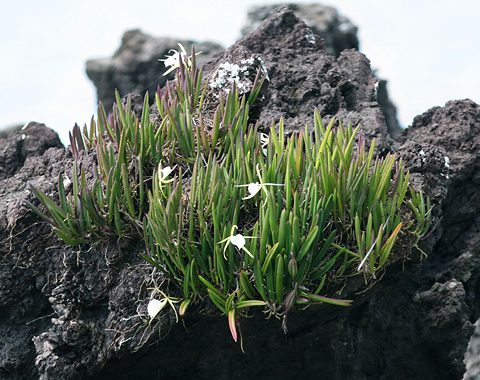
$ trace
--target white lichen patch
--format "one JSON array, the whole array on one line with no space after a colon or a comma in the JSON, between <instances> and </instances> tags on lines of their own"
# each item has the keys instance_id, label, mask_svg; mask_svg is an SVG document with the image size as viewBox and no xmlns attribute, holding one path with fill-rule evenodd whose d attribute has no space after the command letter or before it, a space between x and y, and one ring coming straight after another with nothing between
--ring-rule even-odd
<instances>
[{"instance_id":1,"label":"white lichen patch","mask_svg":"<svg viewBox=\"0 0 480 380\"><path fill-rule=\"evenodd\" d=\"M72 185L72 182L69 178L69 177L65 175L63 178L63 184L64 188L67 188L71 183Z\"/></svg>"},{"instance_id":2,"label":"white lichen patch","mask_svg":"<svg viewBox=\"0 0 480 380\"><path fill-rule=\"evenodd\" d=\"M448 286L451 289L455 289L459 284L458 282L453 281L449 283Z\"/></svg>"},{"instance_id":3,"label":"white lichen patch","mask_svg":"<svg viewBox=\"0 0 480 380\"><path fill-rule=\"evenodd\" d=\"M444 156L444 165L447 169L447 173L444 175L443 173L441 174L445 176L446 179L449 179L449 172L450 164L450 160L448 156Z\"/></svg>"},{"instance_id":4,"label":"white lichen patch","mask_svg":"<svg viewBox=\"0 0 480 380\"><path fill-rule=\"evenodd\" d=\"M220 65L215 76L214 80L209 84L211 88L215 89L219 89L231 84L235 83L239 92L244 93L248 91L249 83L245 82L245 77L249 75L249 66L245 65L241 66L227 62Z\"/></svg>"},{"instance_id":5,"label":"white lichen patch","mask_svg":"<svg viewBox=\"0 0 480 380\"><path fill-rule=\"evenodd\" d=\"M257 72L258 68L260 68L262 74L266 74L267 70L262 60L258 57L252 57L240 60L240 64L227 62L221 63L209 85L209 87L217 92L216 97L219 97L218 93L221 89L227 94L230 90L232 85L235 84L239 94L243 94L249 92L253 85L253 81ZM268 80L268 75L266 79Z\"/></svg>"},{"instance_id":6,"label":"white lichen patch","mask_svg":"<svg viewBox=\"0 0 480 380\"><path fill-rule=\"evenodd\" d=\"M316 38L312 31L309 29L308 28L307 33L305 37L309 43L314 44L316 43Z\"/></svg>"},{"instance_id":7,"label":"white lichen patch","mask_svg":"<svg viewBox=\"0 0 480 380\"><path fill-rule=\"evenodd\" d=\"M426 161L425 152L422 148L422 151L421 149L419 153L420 155L423 163L427 162Z\"/></svg>"},{"instance_id":8,"label":"white lichen patch","mask_svg":"<svg viewBox=\"0 0 480 380\"><path fill-rule=\"evenodd\" d=\"M374 95L375 101L378 101L378 92L379 82L376 82L374 85Z\"/></svg>"}]
</instances>

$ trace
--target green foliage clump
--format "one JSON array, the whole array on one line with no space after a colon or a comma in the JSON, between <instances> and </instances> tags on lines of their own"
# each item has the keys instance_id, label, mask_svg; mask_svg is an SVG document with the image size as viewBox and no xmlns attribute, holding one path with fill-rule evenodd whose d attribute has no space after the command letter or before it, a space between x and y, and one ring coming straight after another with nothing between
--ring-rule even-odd
<instances>
[{"instance_id":1,"label":"green foliage clump","mask_svg":"<svg viewBox=\"0 0 480 380\"><path fill-rule=\"evenodd\" d=\"M89 128L74 128L71 135L71 147L77 162L81 150L96 149L98 164L92 168L95 181L91 187L87 186L84 170L79 173L74 162L73 194L66 195L61 175L59 181L59 204L34 188L35 193L47 210L46 215L30 203L30 207L50 223L60 238L72 245L114 237L143 239L146 249L143 257L167 276L183 292L182 315L192 302L209 298L221 312L227 315L232 335L236 341L238 316L254 306L264 307L270 314L284 317L284 329L288 312L296 305L323 303L348 306L352 301L334 299L324 295L331 285L343 282L351 275L362 273L367 280L372 279L395 258L392 251L397 240L406 241L402 248L408 250L428 231L430 224L430 202L409 186L409 174L394 154L374 159L374 140L368 148L360 128L334 126L334 119L325 127L317 110L314 114L314 125L292 136L285 136L283 122L271 126L269 134L264 134L249 123L249 109L257 97L265 77L257 76L248 96L240 97L234 84L227 96L221 93L218 99L210 95L208 83L202 86L202 73L196 68L194 51L191 56L179 60L176 79L155 95L159 118L155 123L151 119L147 93L140 120L132 111L129 100L124 106L118 94L113 114L107 115L100 103L97 121L92 120Z\"/></svg>"}]
</instances>

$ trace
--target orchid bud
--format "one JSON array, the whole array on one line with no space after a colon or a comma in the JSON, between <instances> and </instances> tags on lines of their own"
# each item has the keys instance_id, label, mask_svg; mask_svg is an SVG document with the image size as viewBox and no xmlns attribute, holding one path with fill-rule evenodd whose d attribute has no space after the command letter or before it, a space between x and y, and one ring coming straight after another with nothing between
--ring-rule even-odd
<instances>
[{"instance_id":1,"label":"orchid bud","mask_svg":"<svg viewBox=\"0 0 480 380\"><path fill-rule=\"evenodd\" d=\"M295 260L293 252L291 252L291 259L289 260L288 267L288 271L292 278L295 278L298 271L298 265L296 260Z\"/></svg>"}]
</instances>

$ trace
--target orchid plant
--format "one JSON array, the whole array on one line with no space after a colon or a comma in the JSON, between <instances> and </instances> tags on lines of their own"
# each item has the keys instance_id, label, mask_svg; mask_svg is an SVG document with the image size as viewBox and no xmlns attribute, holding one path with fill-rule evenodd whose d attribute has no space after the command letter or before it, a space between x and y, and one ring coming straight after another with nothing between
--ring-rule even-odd
<instances>
[{"instance_id":1,"label":"orchid plant","mask_svg":"<svg viewBox=\"0 0 480 380\"><path fill-rule=\"evenodd\" d=\"M283 120L266 131L250 124L249 109L257 97L265 77L258 73L250 94L240 97L234 84L228 94L220 93L212 125L207 127L203 122L206 110L204 104L208 83L202 83L202 72L196 68L195 50L189 57L181 45L181 50L165 59L165 65L177 71L176 80L157 92L155 101L160 117L155 123L151 120L148 93L145 98L142 118L136 118L128 101L123 105L118 93L113 113L108 116L100 103L98 117L82 130L77 125L71 133L71 146L75 159L73 170L73 188L67 192L60 175L58 201L33 189L44 210L30 203L32 209L51 224L60 238L73 245L115 237L140 239L146 244L141 256L166 276L183 293L178 312L183 316L191 304L210 302L226 315L232 337L237 341L240 319L252 307L261 307L269 314L283 319L282 326L285 332L289 310L322 303L343 306L351 306L352 300L332 298L330 293L356 275L364 276L367 282L379 281L380 275L392 262L406 256L394 251L398 243L404 253L413 248L419 238L427 234L431 224L430 200L409 185L409 173L405 171L402 160L391 154L378 158L374 158L375 140L368 147L360 127L345 126L333 120L325 127L318 111L314 111L314 125L291 136L285 136ZM87 185L84 170L78 171L79 151L95 148L98 163L92 169L95 182ZM156 318L167 303L174 307L173 299L163 294L163 299L149 301L148 312L151 319Z\"/></svg>"}]
</instances>

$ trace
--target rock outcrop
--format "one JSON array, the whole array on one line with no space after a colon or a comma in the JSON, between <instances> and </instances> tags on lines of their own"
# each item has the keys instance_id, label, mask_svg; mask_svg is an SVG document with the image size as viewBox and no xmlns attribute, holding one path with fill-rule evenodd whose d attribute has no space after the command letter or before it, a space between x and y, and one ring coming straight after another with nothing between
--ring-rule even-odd
<instances>
[{"instance_id":1,"label":"rock outcrop","mask_svg":"<svg viewBox=\"0 0 480 380\"><path fill-rule=\"evenodd\" d=\"M148 90L151 100L158 86L163 87L168 79L173 79L173 74L164 77L165 67L158 59L163 59L170 49L178 49L177 42L182 43L189 52L191 48L193 41L177 41L171 38L156 38L145 34L138 30L132 30L124 34L121 45L112 58L96 59L87 61L86 70L87 74L97 89L97 98L102 101L107 110L111 108L114 102L114 90L118 89L122 97L130 93L138 93L143 97ZM286 4L286 7L294 11L297 16L305 21L309 27L307 36L311 41L323 39L326 54L338 57L345 50L358 49L357 27L345 17L340 15L334 8L317 4ZM387 81L379 78L372 93L384 116L388 130L394 137L402 131L398 121L396 107L389 97L387 89ZM250 33L259 26L278 5L268 5L249 8L246 26L242 29L244 34ZM221 46L209 42L195 43L196 51L203 51L197 58L197 63L201 66L213 56L213 63L224 50ZM318 83L306 84L313 95L321 89L323 97L330 91L328 87L335 78L331 78L320 89ZM300 102L300 96L306 96L291 89L292 95L297 97ZM346 83L341 83L345 91ZM293 52L296 56L302 54ZM369 76L372 73L368 67ZM296 110L297 115L302 111Z\"/></svg>"},{"instance_id":2,"label":"rock outcrop","mask_svg":"<svg viewBox=\"0 0 480 380\"><path fill-rule=\"evenodd\" d=\"M128 31L123 35L121 45L112 58L94 59L87 61L86 72L94 84L97 90L97 99L102 102L107 110L111 109L115 99L115 89L117 89L122 97L131 92L137 92L143 95L148 91L152 99L158 86L163 87L168 79L172 79L174 74L163 76L166 69L165 64L158 59L165 59L165 55L171 55L170 49L179 50L178 42L182 44L188 53L191 49L194 41L178 40L169 37L161 38L155 38L136 29ZM224 51L223 47L215 43L209 42L194 43L197 52L203 51L197 58L199 65L217 52Z\"/></svg>"},{"instance_id":3,"label":"rock outcrop","mask_svg":"<svg viewBox=\"0 0 480 380\"><path fill-rule=\"evenodd\" d=\"M468 349L465 356L465 361L467 368L467 370L463 379L464 380L480 380L480 328L477 320L475 332L470 341Z\"/></svg>"},{"instance_id":4,"label":"rock outcrop","mask_svg":"<svg viewBox=\"0 0 480 380\"><path fill-rule=\"evenodd\" d=\"M254 56L260 56L267 70L269 79L268 88L258 120L264 128L269 128L272 122L278 123L280 117L284 119L286 132L291 132L304 127L306 123L313 125L313 110L317 108L324 119L329 120L333 117L340 119L345 123L360 124L366 127L368 139L376 137L380 153L392 145L386 122L375 96L378 80L372 72L369 60L361 53L353 49L343 51L337 59L326 51L324 40L313 34L310 28L298 19L292 11L287 8L282 8L255 30L227 49L221 58L216 57L205 63L203 67L206 78L211 80L219 64L231 64L242 65L242 60L247 60Z\"/></svg>"},{"instance_id":5,"label":"rock outcrop","mask_svg":"<svg viewBox=\"0 0 480 380\"><path fill-rule=\"evenodd\" d=\"M335 8L315 3L308 4L287 3L253 6L249 8L246 22L242 30L243 36L253 32L278 6L284 6L292 10L296 16L303 20L308 26L312 30L313 34L320 36L324 41L327 53L338 58L343 51L352 49L359 50L359 41L357 36L358 28L346 17L340 14ZM378 86L376 90L375 95L386 121L387 126L391 135L396 136L401 132L401 128L397 118L397 109L391 100L388 93L386 80L379 78Z\"/></svg>"},{"instance_id":6,"label":"rock outcrop","mask_svg":"<svg viewBox=\"0 0 480 380\"><path fill-rule=\"evenodd\" d=\"M279 3L277 4L263 5L253 6L248 9L247 19L241 31L244 36L249 34L255 30L278 7L284 6L292 10L298 18L302 19L316 36L317 35L324 39L327 53L334 56L338 57L343 50L350 49L354 49L359 50L358 29L349 19L339 13L335 8L315 3L309 4L287 3Z\"/></svg>"},{"instance_id":7,"label":"rock outcrop","mask_svg":"<svg viewBox=\"0 0 480 380\"><path fill-rule=\"evenodd\" d=\"M24 126L20 124L15 124L13 125L12 125L0 128L0 147L2 146L5 140L8 136L9 134L19 130Z\"/></svg>"},{"instance_id":8,"label":"rock outcrop","mask_svg":"<svg viewBox=\"0 0 480 380\"><path fill-rule=\"evenodd\" d=\"M211 75L224 62L234 63L253 56L261 59L268 71L270 82L256 117L266 127L283 116L290 133L310 122L313 108L317 107L326 119L335 116L346 122L360 123L366 138L378 138L378 152L395 151L410 170L413 184L432 197L436 228L420 242L407 261L391 266L380 281L360 294L352 294L355 303L349 308L321 306L289 314L288 333L283 335L280 320L268 319L260 312L241 323L244 353L231 338L224 318L193 309L177 324L172 308L162 310L160 325L149 324L145 306L152 288L167 289L161 275L153 272L138 256L144 250L134 242L125 241L69 247L57 239L49 227L25 206L25 200L37 203L27 184L32 184L43 192L56 196L58 175L65 172L71 179L73 155L52 139L50 130L40 125L32 126L32 134L20 131L9 136L0 151L0 334L0 379L62 379L67 380L109 378L123 379L138 378L221 379L242 378L269 379L314 378L343 379L429 379L442 380L461 379L465 370L464 354L480 313L480 216L480 106L469 100L453 101L425 112L397 139L392 138L374 95L376 80L365 56L354 50L343 51L337 59L326 53L323 42L287 8L280 8L254 31L240 40L216 60L212 59L205 65L206 74ZM81 167L88 167L94 163L94 152L81 152ZM30 138L36 140L35 145L26 144ZM22 157L22 161L14 164L16 157Z\"/></svg>"}]
</instances>

